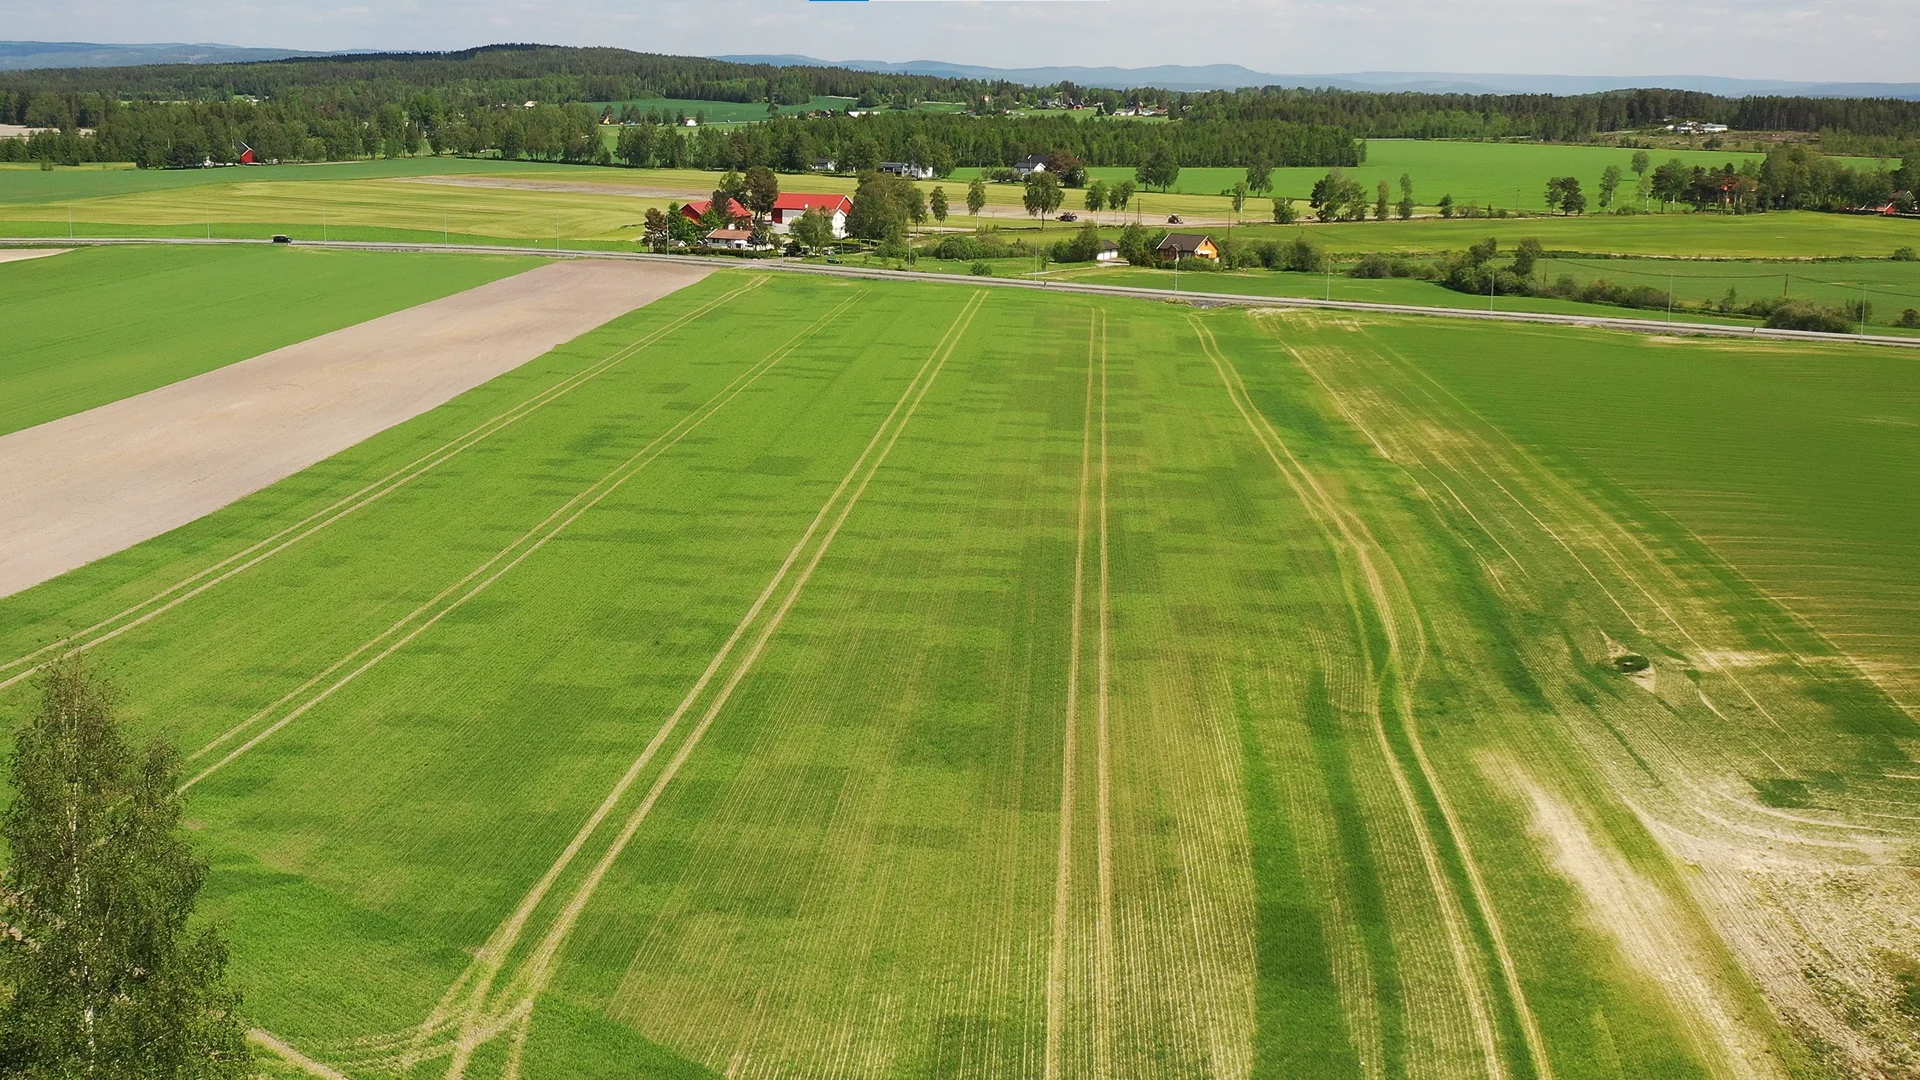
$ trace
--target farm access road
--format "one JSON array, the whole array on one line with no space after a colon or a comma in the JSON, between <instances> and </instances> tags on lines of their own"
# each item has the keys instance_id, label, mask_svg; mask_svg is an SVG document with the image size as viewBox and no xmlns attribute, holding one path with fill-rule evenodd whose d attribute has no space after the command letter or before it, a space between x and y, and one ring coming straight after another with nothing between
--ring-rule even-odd
<instances>
[{"instance_id":1,"label":"farm access road","mask_svg":"<svg viewBox=\"0 0 1920 1080\"><path fill-rule=\"evenodd\" d=\"M926 281L994 288L1021 288L1092 295L1119 296L1188 303L1201 307L1224 306L1318 308L1378 314L1401 314L1486 321L1562 325L1650 334L1863 344L1920 348L1920 337L1771 329L1761 326L1688 322L1636 317L1491 310L1433 305L1418 305L1148 288L1026 278L981 277L802 263L779 259L731 260L721 256L701 256L529 246L358 241L301 241L301 246L380 251L481 253L531 255L557 259L601 260L701 266L711 269L727 266L896 281ZM263 240L175 238L94 238L66 240L67 246L149 244L216 245L267 243ZM0 252L11 242L0 239Z\"/></svg>"},{"instance_id":2,"label":"farm access road","mask_svg":"<svg viewBox=\"0 0 1920 1080\"><path fill-rule=\"evenodd\" d=\"M633 309L692 284L718 267L662 263L570 260L555 263L299 343L122 400L0 437L0 476L6 476L6 513L0 516L0 596L9 595L183 525L443 403Z\"/></svg>"}]
</instances>

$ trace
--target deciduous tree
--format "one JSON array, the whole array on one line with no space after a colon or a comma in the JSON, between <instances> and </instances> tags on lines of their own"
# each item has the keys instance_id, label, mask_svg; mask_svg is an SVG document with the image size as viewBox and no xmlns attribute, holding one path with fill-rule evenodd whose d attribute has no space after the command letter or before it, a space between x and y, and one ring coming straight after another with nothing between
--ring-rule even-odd
<instances>
[{"instance_id":1,"label":"deciduous tree","mask_svg":"<svg viewBox=\"0 0 1920 1080\"><path fill-rule=\"evenodd\" d=\"M1618 189L1623 177L1619 166L1610 164L1603 171L1602 177L1599 185L1599 195L1600 203L1603 208L1609 208L1613 206Z\"/></svg>"},{"instance_id":2,"label":"deciduous tree","mask_svg":"<svg viewBox=\"0 0 1920 1080\"><path fill-rule=\"evenodd\" d=\"M1064 195L1059 179L1050 171L1035 171L1027 179L1023 196L1023 203L1030 216L1039 216L1044 230L1046 218L1059 208L1063 201Z\"/></svg>"},{"instance_id":3,"label":"deciduous tree","mask_svg":"<svg viewBox=\"0 0 1920 1080\"><path fill-rule=\"evenodd\" d=\"M834 239L832 217L818 207L808 209L790 228L792 239L810 252L818 252L824 250L832 244Z\"/></svg>"},{"instance_id":4,"label":"deciduous tree","mask_svg":"<svg viewBox=\"0 0 1920 1080\"><path fill-rule=\"evenodd\" d=\"M1263 195L1272 189L1271 173L1272 163L1269 157L1263 152L1257 154L1246 168L1246 183L1250 192Z\"/></svg>"},{"instance_id":5,"label":"deciduous tree","mask_svg":"<svg viewBox=\"0 0 1920 1080\"><path fill-rule=\"evenodd\" d=\"M744 203L756 221L766 221L771 215L779 196L779 181L773 170L764 166L756 166L748 170L745 179L746 196Z\"/></svg>"},{"instance_id":6,"label":"deciduous tree","mask_svg":"<svg viewBox=\"0 0 1920 1080\"><path fill-rule=\"evenodd\" d=\"M1097 213L1101 210L1106 208L1108 189L1106 183L1101 180L1093 180L1086 189L1084 200L1085 208L1092 213Z\"/></svg>"},{"instance_id":7,"label":"deciduous tree","mask_svg":"<svg viewBox=\"0 0 1920 1080\"><path fill-rule=\"evenodd\" d=\"M12 801L0 823L10 861L0 893L0 982L9 993L0 1010L0 1075L39 1078L239 1080L253 1071L235 993L224 984L227 947L214 930L190 925L207 869L181 833L176 752L158 741L137 755L127 747L114 714L115 696L94 673L76 662L62 662L47 670L39 707L15 735L11 771Z\"/></svg>"}]
</instances>

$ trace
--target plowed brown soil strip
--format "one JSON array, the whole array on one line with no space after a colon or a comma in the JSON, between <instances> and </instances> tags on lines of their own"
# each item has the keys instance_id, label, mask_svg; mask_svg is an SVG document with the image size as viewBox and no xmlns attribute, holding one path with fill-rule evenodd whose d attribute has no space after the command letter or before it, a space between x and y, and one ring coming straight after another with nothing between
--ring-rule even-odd
<instances>
[{"instance_id":1,"label":"plowed brown soil strip","mask_svg":"<svg viewBox=\"0 0 1920 1080\"><path fill-rule=\"evenodd\" d=\"M8 476L7 513L0 521L0 596L8 595L197 519L496 377L609 320L697 281L710 271L700 267L583 261L553 264L278 350L109 405L0 437L0 475Z\"/></svg>"}]
</instances>

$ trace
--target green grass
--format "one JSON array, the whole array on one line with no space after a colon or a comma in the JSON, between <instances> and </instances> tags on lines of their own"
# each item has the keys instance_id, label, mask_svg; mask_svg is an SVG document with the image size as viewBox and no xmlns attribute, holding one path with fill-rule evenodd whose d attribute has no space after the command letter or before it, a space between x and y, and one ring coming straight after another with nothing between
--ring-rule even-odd
<instances>
[{"instance_id":1,"label":"green grass","mask_svg":"<svg viewBox=\"0 0 1920 1080\"><path fill-rule=\"evenodd\" d=\"M1404 173L1413 179L1415 200L1422 206L1436 206L1442 196L1450 193L1458 204L1468 202L1537 211L1545 210L1544 189L1549 177L1572 175L1580 179L1592 204L1597 206L1600 176L1608 165L1618 165L1625 177L1623 192L1631 196L1636 176L1629 170L1634 150L1577 145L1368 139L1366 162L1345 172L1372 193L1380 180L1388 181L1393 202L1400 198L1399 179ZM1245 178L1244 168L1183 167L1174 192L1217 196ZM1716 167L1764 158L1764 152L1724 150L1716 151L1648 150L1655 166L1677 157L1690 166ZM1323 168L1283 168L1273 170L1273 195L1307 199L1314 183L1328 172ZM1134 179L1131 168L1090 168L1090 175L1113 182ZM1857 167L1874 167L1874 159L1841 159Z\"/></svg>"},{"instance_id":2,"label":"green grass","mask_svg":"<svg viewBox=\"0 0 1920 1080\"><path fill-rule=\"evenodd\" d=\"M975 1077L1216 1076L1438 1076L1540 1075L1536 1044L1558 1078L1706 1077L1736 1051L1770 1059L1795 1078L1860 1073L1778 1022L1715 928L1792 895L1821 948L1851 963L1894 948L1915 887L1903 866L1855 858L1844 838L1871 827L1910 845L1914 727L1860 671L1910 687L1920 625L1886 613L1919 576L1909 472L1920 415L1906 357L1858 347L1702 343L1581 331L1304 312L1263 314L942 285L753 275L723 271L199 522L0 602L0 665L62 635L137 619L140 602L640 340L654 342L383 497L89 653L122 684L134 728L205 752L187 816L214 864L206 907L229 933L251 1020L356 1078L444 1075L445 1056L404 1071L396 1056L443 999L502 1024L464 1075L502 1076L521 1037L523 1077L826 1073ZM1850 1002L1865 1045L1901 1052L1883 1002ZM1654 660L1654 691L1605 668L1609 640ZM1779 817L1754 791L1801 791L1808 806ZM0 691L0 718L31 704L24 684ZM516 937L508 918L549 872ZM560 857L604 799L611 812Z\"/></svg>"},{"instance_id":3,"label":"green grass","mask_svg":"<svg viewBox=\"0 0 1920 1080\"><path fill-rule=\"evenodd\" d=\"M45 172L36 167L0 166L0 204L46 204L156 191L243 184L359 180L446 174L514 175L572 169L547 163L449 157L418 157L385 160L200 169L138 169L123 165L64 167Z\"/></svg>"},{"instance_id":4,"label":"green grass","mask_svg":"<svg viewBox=\"0 0 1920 1080\"><path fill-rule=\"evenodd\" d=\"M690 170L604 168L438 157L355 163L199 170L64 169L0 169L0 236L177 235L336 235L430 240L437 238L530 243L632 244L647 208L709 195L720 174ZM1897 246L1920 247L1920 222L1836 214L1782 213L1742 216L1678 213L1625 216L1547 217L1312 225L1298 228L1335 252L1458 250L1491 234L1509 247L1525 236L1539 237L1551 250L1604 254L1752 259L1887 258ZM1393 154L1427 155L1433 167L1523 176L1531 166L1502 160L1505 154L1538 155L1546 172L1566 164L1559 155L1616 154L1603 148L1459 143L1393 143ZM1136 196L1138 215L1151 225L1177 213L1202 230L1220 232L1229 208L1214 192L1230 184L1236 171L1191 169L1183 188L1201 194L1143 192ZM1019 215L1020 185L990 184L989 206L1016 215L985 222L1039 237L1038 225ZM1297 230L1262 224L1271 211L1265 199L1247 206L1243 236L1284 239ZM853 177L782 176L786 190L852 193ZM961 170L938 184L960 205L971 170ZM441 175L514 187L409 182ZM1063 208L1080 212L1080 191L1069 191ZM1117 228L1119 215L1103 212L1098 219ZM962 210L948 225L971 224Z\"/></svg>"},{"instance_id":5,"label":"green grass","mask_svg":"<svg viewBox=\"0 0 1920 1080\"><path fill-rule=\"evenodd\" d=\"M768 118L766 102L737 102L663 98L647 98L605 102L593 102L588 105L596 111L612 106L617 115L624 106L631 105L639 109L643 115L654 109L662 110L670 121L682 112L691 119L703 113L708 124L729 124L764 121ZM780 111L787 116L822 110L844 110L852 106L857 99L844 97L816 96L804 105L782 105Z\"/></svg>"},{"instance_id":6,"label":"green grass","mask_svg":"<svg viewBox=\"0 0 1920 1080\"><path fill-rule=\"evenodd\" d=\"M455 293L538 265L538 259L471 255L409 255L255 247L188 248L155 246L77 249L62 255L0 265L0 324L6 327L8 347L0 355L0 435L108 403L353 324Z\"/></svg>"}]
</instances>

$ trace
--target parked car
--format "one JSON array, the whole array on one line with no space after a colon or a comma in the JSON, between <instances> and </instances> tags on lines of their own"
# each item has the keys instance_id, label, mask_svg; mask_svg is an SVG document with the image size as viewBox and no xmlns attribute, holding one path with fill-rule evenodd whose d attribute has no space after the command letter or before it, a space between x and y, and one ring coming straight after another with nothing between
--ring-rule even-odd
<instances>
[{"instance_id":1,"label":"parked car","mask_svg":"<svg viewBox=\"0 0 1920 1080\"><path fill-rule=\"evenodd\" d=\"M1169 224L1182 224L1182 218L1178 215L1170 215L1166 222Z\"/></svg>"},{"instance_id":2,"label":"parked car","mask_svg":"<svg viewBox=\"0 0 1920 1080\"><path fill-rule=\"evenodd\" d=\"M1075 212L1067 211L1058 215L1058 221L1065 223L1077 222L1078 216Z\"/></svg>"},{"instance_id":3,"label":"parked car","mask_svg":"<svg viewBox=\"0 0 1920 1080\"><path fill-rule=\"evenodd\" d=\"M292 242L290 236L283 234L274 234L271 239L272 243L277 244L289 244Z\"/></svg>"}]
</instances>

